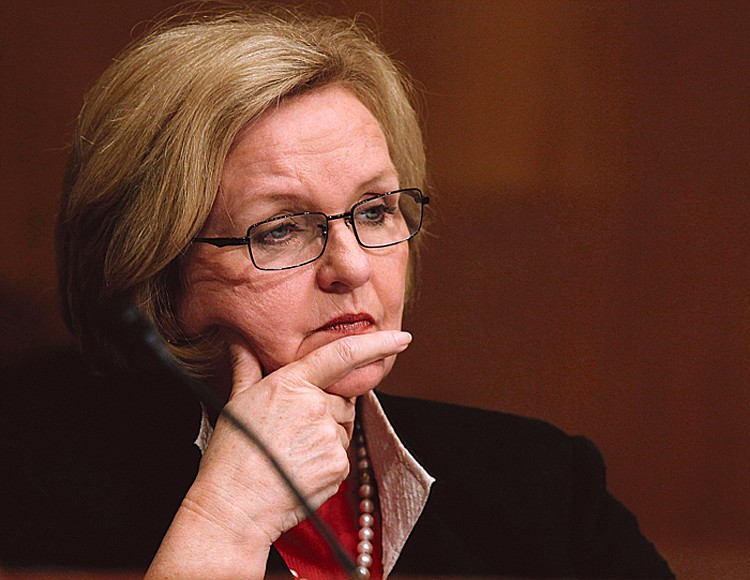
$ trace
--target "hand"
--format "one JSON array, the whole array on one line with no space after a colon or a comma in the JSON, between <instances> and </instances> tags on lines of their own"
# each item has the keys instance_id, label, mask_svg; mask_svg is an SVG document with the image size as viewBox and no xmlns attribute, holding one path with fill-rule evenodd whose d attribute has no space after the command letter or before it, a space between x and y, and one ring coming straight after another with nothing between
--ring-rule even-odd
<instances>
[{"instance_id":1,"label":"hand","mask_svg":"<svg viewBox=\"0 0 750 580\"><path fill-rule=\"evenodd\" d=\"M357 368L403 351L412 339L407 332L382 331L374 333L345 337L326 345L263 378L258 360L241 342L231 345L233 364L233 386L227 407L259 435L315 509L332 496L348 473L349 465L347 451L353 427L356 397L368 389L349 398L326 392L328 388ZM304 519L304 512L270 464L228 421L220 417L194 483L183 502L173 527L180 522L190 522L193 539L198 534L211 544L210 549L222 548L225 558L229 546L246 553L253 545L263 566L272 541Z\"/></svg>"}]
</instances>

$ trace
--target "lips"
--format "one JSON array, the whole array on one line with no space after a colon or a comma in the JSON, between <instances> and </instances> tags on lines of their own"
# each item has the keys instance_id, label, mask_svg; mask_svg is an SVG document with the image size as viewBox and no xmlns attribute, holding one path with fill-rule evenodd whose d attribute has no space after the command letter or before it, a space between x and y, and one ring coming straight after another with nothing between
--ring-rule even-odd
<instances>
[{"instance_id":1,"label":"lips","mask_svg":"<svg viewBox=\"0 0 750 580\"><path fill-rule=\"evenodd\" d=\"M347 314L334 318L315 330L318 332L326 332L340 334L357 334L366 332L374 327L374 320L368 313L359 313L355 314Z\"/></svg>"}]
</instances>

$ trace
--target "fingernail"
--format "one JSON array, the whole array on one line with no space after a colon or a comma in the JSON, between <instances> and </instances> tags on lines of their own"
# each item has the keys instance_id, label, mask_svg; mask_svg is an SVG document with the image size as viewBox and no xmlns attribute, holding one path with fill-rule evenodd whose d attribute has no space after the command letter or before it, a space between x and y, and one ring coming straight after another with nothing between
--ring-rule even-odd
<instances>
[{"instance_id":1,"label":"fingernail","mask_svg":"<svg viewBox=\"0 0 750 580\"><path fill-rule=\"evenodd\" d=\"M408 346L412 342L413 336L408 332L402 331L398 331L395 336L397 344L404 347Z\"/></svg>"}]
</instances>

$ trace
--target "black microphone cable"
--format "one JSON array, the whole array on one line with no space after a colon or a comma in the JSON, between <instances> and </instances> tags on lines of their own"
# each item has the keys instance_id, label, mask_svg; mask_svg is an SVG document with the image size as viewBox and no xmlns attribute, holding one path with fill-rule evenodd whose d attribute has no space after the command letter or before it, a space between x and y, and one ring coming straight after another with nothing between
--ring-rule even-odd
<instances>
[{"instance_id":1,"label":"black microphone cable","mask_svg":"<svg viewBox=\"0 0 750 580\"><path fill-rule=\"evenodd\" d=\"M110 309L107 317L111 326L111 337L121 351L125 350L129 354L135 354L149 366L154 366L165 374L166 378L190 390L209 410L222 415L255 446L266 457L292 494L301 505L305 513L319 532L349 577L355 580L362 578L355 563L329 529L320 519L289 475L251 427L226 408L217 395L202 382L186 374L175 359L167 349L163 339L148 320L133 305L118 305Z\"/></svg>"}]
</instances>

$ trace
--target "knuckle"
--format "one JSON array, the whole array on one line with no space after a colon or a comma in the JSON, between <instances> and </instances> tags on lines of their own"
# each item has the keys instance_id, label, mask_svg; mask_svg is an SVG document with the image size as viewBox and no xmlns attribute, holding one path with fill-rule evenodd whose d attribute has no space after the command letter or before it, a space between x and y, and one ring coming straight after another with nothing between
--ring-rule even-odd
<instances>
[{"instance_id":1,"label":"knuckle","mask_svg":"<svg viewBox=\"0 0 750 580\"><path fill-rule=\"evenodd\" d=\"M340 340L338 344L337 352L342 361L347 365L355 364L360 350L355 342L350 340Z\"/></svg>"},{"instance_id":2,"label":"knuckle","mask_svg":"<svg viewBox=\"0 0 750 580\"><path fill-rule=\"evenodd\" d=\"M356 417L356 408L355 404L351 402L347 402L344 412L344 418L346 422L353 422Z\"/></svg>"},{"instance_id":3,"label":"knuckle","mask_svg":"<svg viewBox=\"0 0 750 580\"><path fill-rule=\"evenodd\" d=\"M332 420L324 423L321 427L321 433L324 438L326 442L338 442L339 438L338 429L339 425Z\"/></svg>"},{"instance_id":4,"label":"knuckle","mask_svg":"<svg viewBox=\"0 0 750 580\"><path fill-rule=\"evenodd\" d=\"M329 414L328 404L324 396L321 392L310 390L305 402L306 411L310 417L317 419L322 418Z\"/></svg>"},{"instance_id":5,"label":"knuckle","mask_svg":"<svg viewBox=\"0 0 750 580\"><path fill-rule=\"evenodd\" d=\"M343 448L339 448L338 452L336 453L331 461L331 468L336 473L341 475L343 480L348 474L350 466L348 456L346 452Z\"/></svg>"}]
</instances>

